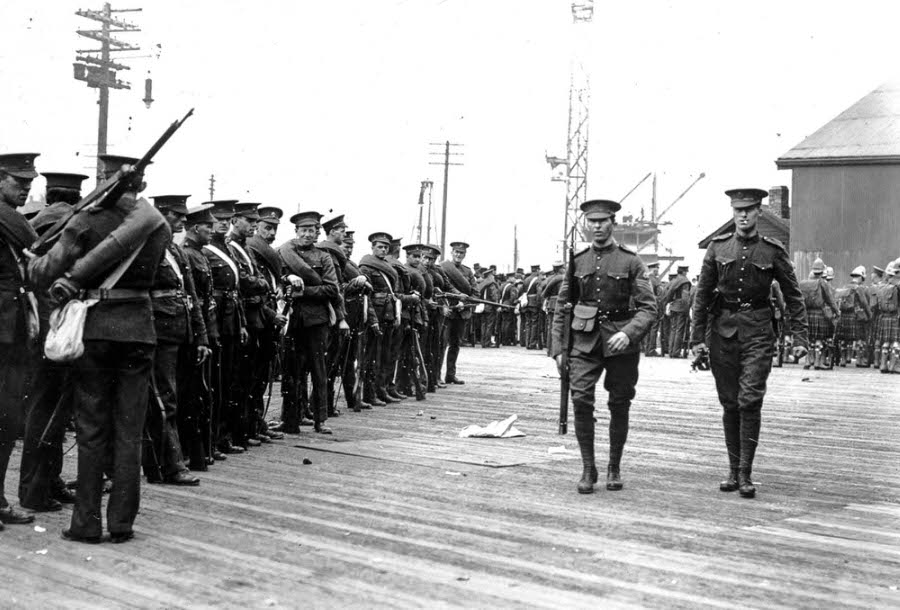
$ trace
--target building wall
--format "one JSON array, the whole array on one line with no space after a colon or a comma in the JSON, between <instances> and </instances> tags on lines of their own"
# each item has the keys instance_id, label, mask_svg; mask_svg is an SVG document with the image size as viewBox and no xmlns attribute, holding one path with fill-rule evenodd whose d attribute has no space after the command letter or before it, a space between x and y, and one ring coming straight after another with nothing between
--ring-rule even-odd
<instances>
[{"instance_id":1,"label":"building wall","mask_svg":"<svg viewBox=\"0 0 900 610\"><path fill-rule=\"evenodd\" d=\"M870 273L874 263L883 268L887 262L900 256L900 165L860 165L856 166L802 167L793 169L793 194L791 228L791 256L797 267L797 274L800 279L807 277L815 257L821 256L826 265L835 267L835 285L841 285L848 281L850 270L862 263Z\"/></svg>"}]
</instances>

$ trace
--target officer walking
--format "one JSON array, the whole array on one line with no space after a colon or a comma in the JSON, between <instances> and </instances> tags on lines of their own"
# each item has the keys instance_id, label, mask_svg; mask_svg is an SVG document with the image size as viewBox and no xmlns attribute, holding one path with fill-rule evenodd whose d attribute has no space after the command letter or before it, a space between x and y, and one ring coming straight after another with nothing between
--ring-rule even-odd
<instances>
[{"instance_id":1,"label":"officer walking","mask_svg":"<svg viewBox=\"0 0 900 610\"><path fill-rule=\"evenodd\" d=\"M574 411L575 431L583 462L583 474L578 486L578 493L591 494L598 479L594 451L595 422L594 418L595 388L605 369L604 387L609 394L609 453L606 488L615 491L623 488L620 472L620 463L629 430L629 410L635 394L642 338L656 317L656 299L652 291L647 270L635 252L617 243L613 236L616 213L622 208L618 202L606 200L590 200L581 205L588 227L593 233L592 245L575 256L576 283L570 286L564 278L558 295L557 314L561 313L571 297L577 304L573 311L571 328L574 333L570 358L570 385ZM554 319L552 355L561 366L564 315L555 315Z\"/></svg>"},{"instance_id":2,"label":"officer walking","mask_svg":"<svg viewBox=\"0 0 900 610\"><path fill-rule=\"evenodd\" d=\"M757 226L762 200L769 193L760 189L734 189L725 192L731 200L736 231L713 239L703 261L694 304L691 346L695 355L706 349L705 339L708 333L710 362L723 412L723 424L730 469L728 478L720 484L720 490L728 492L738 490L742 497L753 498L756 491L751 478L752 468L759 437L762 405L775 347L775 337L769 300L772 279L780 285L788 310L786 321L790 325L794 340L794 355L799 359L806 351L808 343L803 297L784 246L775 239L758 235Z\"/></svg>"}]
</instances>

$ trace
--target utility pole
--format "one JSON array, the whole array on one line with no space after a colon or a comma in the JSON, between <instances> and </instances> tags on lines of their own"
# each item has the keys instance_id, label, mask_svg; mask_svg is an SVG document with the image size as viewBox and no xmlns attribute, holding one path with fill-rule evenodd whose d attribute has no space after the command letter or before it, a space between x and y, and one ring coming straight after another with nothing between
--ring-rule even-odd
<instances>
[{"instance_id":1,"label":"utility pole","mask_svg":"<svg viewBox=\"0 0 900 610\"><path fill-rule=\"evenodd\" d=\"M426 243L431 245L432 213L432 201L433 181L427 181L428 187L428 202L427 223L427 227L426 231L427 235L427 239Z\"/></svg>"},{"instance_id":2,"label":"utility pole","mask_svg":"<svg viewBox=\"0 0 900 610\"><path fill-rule=\"evenodd\" d=\"M214 174L211 174L209 180L209 201L213 201L215 198L215 186L216 180Z\"/></svg>"},{"instance_id":3,"label":"utility pole","mask_svg":"<svg viewBox=\"0 0 900 610\"><path fill-rule=\"evenodd\" d=\"M109 111L109 89L130 89L130 83L117 79L116 70L129 70L130 66L111 61L111 52L136 51L140 48L112 37L111 33L129 33L141 31L137 26L113 17L113 13L143 11L139 8L113 10L107 1L101 11L93 10L77 10L76 15L101 23L101 30L77 30L78 35L100 42L101 49L77 50L76 61L73 65L75 79L86 82L89 87L99 89L99 110L97 156L105 154L107 150L108 117ZM97 166L98 182L101 173L100 162L98 157Z\"/></svg>"},{"instance_id":4,"label":"utility pole","mask_svg":"<svg viewBox=\"0 0 900 610\"><path fill-rule=\"evenodd\" d=\"M512 268L513 274L518 267L519 252L518 251L517 229L517 225L514 225L514 238L513 261L513 270Z\"/></svg>"},{"instance_id":5,"label":"utility pole","mask_svg":"<svg viewBox=\"0 0 900 610\"><path fill-rule=\"evenodd\" d=\"M464 153L450 152L450 146L464 146L461 144L457 144L446 141L443 143L430 143L431 146L444 146L444 153L434 152L430 152L431 155L437 155L444 154L444 162L429 162L430 165L444 165L443 196L441 228L441 242L440 246L443 258L446 253L446 226L447 212L448 190L449 166L454 165L462 166L462 163L450 163L450 156L462 156Z\"/></svg>"}]
</instances>

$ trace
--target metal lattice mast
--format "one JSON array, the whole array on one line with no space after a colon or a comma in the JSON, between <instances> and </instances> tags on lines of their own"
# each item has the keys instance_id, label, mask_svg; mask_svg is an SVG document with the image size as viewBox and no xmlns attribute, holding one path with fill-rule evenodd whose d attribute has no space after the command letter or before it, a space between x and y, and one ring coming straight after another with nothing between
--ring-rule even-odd
<instances>
[{"instance_id":1,"label":"metal lattice mast","mask_svg":"<svg viewBox=\"0 0 900 610\"><path fill-rule=\"evenodd\" d=\"M567 148L567 177L566 208L564 230L564 244L568 242L572 231L577 230L583 235L583 223L580 205L587 199L587 185L589 130L590 80L588 72L582 60L583 42L589 34L581 24L592 22L593 12L593 0L586 0L571 4L574 25L578 30L574 37L575 43L571 62Z\"/></svg>"}]
</instances>

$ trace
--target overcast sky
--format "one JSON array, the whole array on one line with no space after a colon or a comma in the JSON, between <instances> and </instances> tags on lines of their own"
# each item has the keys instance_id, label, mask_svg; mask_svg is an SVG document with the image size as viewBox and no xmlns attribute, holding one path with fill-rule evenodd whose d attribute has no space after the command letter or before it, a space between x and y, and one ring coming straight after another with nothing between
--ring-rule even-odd
<instances>
[{"instance_id":1,"label":"overcast sky","mask_svg":"<svg viewBox=\"0 0 900 610\"><path fill-rule=\"evenodd\" d=\"M752 3L705 1L596 2L593 24L573 25L568 0L495 0L187 1L152 0L139 12L118 15L141 26L143 32L118 36L143 48L116 56L133 69L119 74L133 89L112 91L108 152L139 156L170 123L194 106L195 114L160 154L148 175L148 194L193 193L192 204L208 199L209 175L216 174L216 198L237 198L282 207L289 216L300 208L343 214L362 237L380 229L409 240L418 217L419 181L434 180L434 214L440 215L442 172L432 142L455 141L463 166L450 168L447 238L472 243L468 263L512 265L513 226L518 224L520 265L548 264L557 256L563 223L564 185L551 182L544 154L565 156L570 56L577 45L592 82L588 192L591 197L619 199L649 171L657 171L659 208L665 207L703 171L707 176L668 214L661 240L697 268L701 254L695 243L730 216L725 188L790 184L790 172L776 170L774 160L879 84L895 77L897 10L892 2L759 1ZM73 78L75 51L99 46L74 32L98 25L73 14L77 8L102 9L101 2L4 0L0 13L0 72L3 76L1 151L39 151L38 170L95 172L98 92ZM623 214L650 213L650 181L628 198ZM150 72L155 102L148 110L143 103L143 80ZM292 236L290 227L281 227L279 242ZM141 6L139 0L112 8Z\"/></svg>"}]
</instances>

